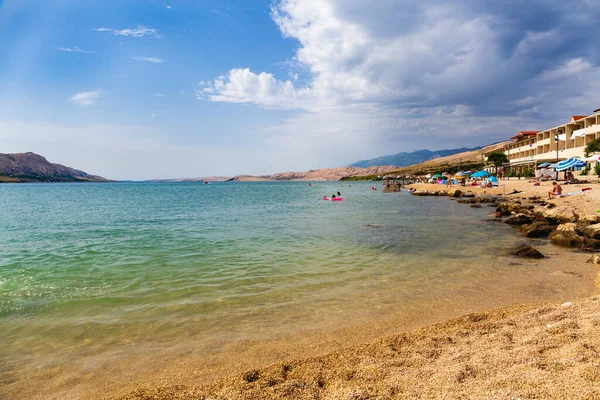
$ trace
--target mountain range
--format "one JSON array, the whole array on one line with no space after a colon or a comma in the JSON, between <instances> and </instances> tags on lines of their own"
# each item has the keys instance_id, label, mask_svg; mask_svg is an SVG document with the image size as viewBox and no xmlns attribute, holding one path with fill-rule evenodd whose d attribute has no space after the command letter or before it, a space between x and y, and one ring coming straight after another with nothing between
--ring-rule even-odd
<instances>
[{"instance_id":1,"label":"mountain range","mask_svg":"<svg viewBox=\"0 0 600 400\"><path fill-rule=\"evenodd\" d=\"M0 153L0 182L107 182L108 180L102 177L88 174L88 173L61 165L48 162L44 157L34 153L33 152L24 153L6 154Z\"/></svg>"},{"instance_id":2,"label":"mountain range","mask_svg":"<svg viewBox=\"0 0 600 400\"><path fill-rule=\"evenodd\" d=\"M403 152L393 155L389 155L366 160L357 161L349 166L353 167L367 168L374 166L382 166L393 165L401 167L404 167L417 164L438 158L445 157L460 153L480 150L482 146L470 148L447 149L434 151L424 149L411 152Z\"/></svg>"}]
</instances>

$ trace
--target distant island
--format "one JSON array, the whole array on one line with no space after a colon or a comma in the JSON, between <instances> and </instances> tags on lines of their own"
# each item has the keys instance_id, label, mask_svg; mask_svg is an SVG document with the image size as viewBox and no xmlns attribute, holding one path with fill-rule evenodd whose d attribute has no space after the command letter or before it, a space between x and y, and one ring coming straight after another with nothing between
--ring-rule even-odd
<instances>
[{"instance_id":1,"label":"distant island","mask_svg":"<svg viewBox=\"0 0 600 400\"><path fill-rule=\"evenodd\" d=\"M4 154L0 152L0 183L50 182L107 182L110 181L102 177L89 174L83 171L52 163L42 156L31 152L26 153Z\"/></svg>"}]
</instances>

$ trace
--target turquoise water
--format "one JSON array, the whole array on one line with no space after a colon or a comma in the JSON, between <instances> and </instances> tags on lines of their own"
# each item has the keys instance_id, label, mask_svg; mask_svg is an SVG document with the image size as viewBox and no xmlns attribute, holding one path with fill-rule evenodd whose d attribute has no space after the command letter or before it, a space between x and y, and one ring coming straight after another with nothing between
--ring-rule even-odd
<instances>
[{"instance_id":1,"label":"turquoise water","mask_svg":"<svg viewBox=\"0 0 600 400\"><path fill-rule=\"evenodd\" d=\"M294 334L365 324L399 314L414 317L438 308L468 303L491 296L511 298L509 280L531 276L530 264L514 261L505 249L522 242L507 226L479 221L491 208L473 209L444 198L416 198L406 192L390 194L369 190L373 183L315 183L277 182L269 183L198 183L30 184L0 186L0 334L2 364L0 370L12 387L42 378L34 369L68 362L71 368L91 353L126 359L129 353L122 346L143 343L171 345L184 341L195 343L234 343L245 340L268 340ZM333 203L320 199L341 190L344 201Z\"/></svg>"}]
</instances>

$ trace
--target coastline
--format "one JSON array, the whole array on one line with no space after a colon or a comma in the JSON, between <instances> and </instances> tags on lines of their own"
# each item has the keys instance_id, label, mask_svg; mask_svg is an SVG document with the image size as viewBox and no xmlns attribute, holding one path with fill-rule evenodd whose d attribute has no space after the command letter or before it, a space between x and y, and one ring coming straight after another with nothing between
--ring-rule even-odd
<instances>
[{"instance_id":1,"label":"coastline","mask_svg":"<svg viewBox=\"0 0 600 400\"><path fill-rule=\"evenodd\" d=\"M593 289L588 295L564 298L564 302L553 304L537 302L498 308L491 304L480 305L477 312L418 327L400 334L381 329L379 339L363 344L353 344L319 355L276 362L265 367L255 366L208 384L194 385L166 380L162 386L152 385L136 389L113 399L158 399L241 398L254 399L301 398L398 398L408 397L431 398L463 396L493 398L531 397L560 398L568 393L571 398L589 398L600 395L597 387L600 340L595 333L600 324L599 304L600 268L593 264L585 264L590 273L585 278ZM515 196L521 199L548 194L549 183L536 187L525 181L507 181L502 188L463 188L476 195L499 196L514 189L523 190ZM571 207L583 216L589 214L600 197L600 188L592 184L594 190L549 202ZM414 188L420 190L446 190L442 185L416 184ZM577 273L566 269L556 260L556 273L568 275ZM564 193L579 190L587 185L563 186ZM575 262L583 264L590 254L573 255ZM281 359L288 358L283 350Z\"/></svg>"}]
</instances>

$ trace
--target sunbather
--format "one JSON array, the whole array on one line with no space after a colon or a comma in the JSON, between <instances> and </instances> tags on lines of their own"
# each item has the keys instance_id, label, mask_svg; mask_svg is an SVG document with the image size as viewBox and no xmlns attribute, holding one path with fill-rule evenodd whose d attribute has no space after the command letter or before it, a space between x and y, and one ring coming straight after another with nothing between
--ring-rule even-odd
<instances>
[{"instance_id":1,"label":"sunbather","mask_svg":"<svg viewBox=\"0 0 600 400\"><path fill-rule=\"evenodd\" d=\"M553 187L552 191L548 192L548 199L551 199L556 197L560 197L562 193L562 188L556 181L554 182L553 183Z\"/></svg>"}]
</instances>

